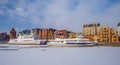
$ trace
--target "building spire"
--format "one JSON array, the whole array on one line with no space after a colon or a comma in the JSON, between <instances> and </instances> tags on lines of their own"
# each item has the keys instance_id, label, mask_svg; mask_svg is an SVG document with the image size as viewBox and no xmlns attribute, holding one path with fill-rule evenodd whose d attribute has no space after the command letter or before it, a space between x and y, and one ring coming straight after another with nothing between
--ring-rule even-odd
<instances>
[{"instance_id":1,"label":"building spire","mask_svg":"<svg viewBox=\"0 0 120 65\"><path fill-rule=\"evenodd\" d=\"M16 37L16 32L14 28L12 28L10 32L10 39L15 39Z\"/></svg>"}]
</instances>

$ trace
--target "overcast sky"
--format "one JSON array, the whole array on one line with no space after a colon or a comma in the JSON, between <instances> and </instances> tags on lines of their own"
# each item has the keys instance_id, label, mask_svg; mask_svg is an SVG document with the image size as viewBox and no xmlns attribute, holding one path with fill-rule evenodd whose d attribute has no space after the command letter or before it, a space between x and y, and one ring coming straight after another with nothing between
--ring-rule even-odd
<instances>
[{"instance_id":1,"label":"overcast sky","mask_svg":"<svg viewBox=\"0 0 120 65\"><path fill-rule=\"evenodd\" d=\"M14 27L17 31L18 32L25 29L38 28L50 28L61 29L65 29L76 32L81 32L84 24L94 23L98 23L98 22L102 25L106 25L112 27L114 27L116 30L117 25L120 21L120 0L0 0L0 32L9 32L12 27Z\"/></svg>"}]
</instances>

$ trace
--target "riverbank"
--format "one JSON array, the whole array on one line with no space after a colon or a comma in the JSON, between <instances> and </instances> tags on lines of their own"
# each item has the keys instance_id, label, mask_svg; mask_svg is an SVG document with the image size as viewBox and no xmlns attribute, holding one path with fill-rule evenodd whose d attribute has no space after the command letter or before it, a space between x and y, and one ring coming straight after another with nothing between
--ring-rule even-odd
<instances>
[{"instance_id":1,"label":"riverbank","mask_svg":"<svg viewBox=\"0 0 120 65\"><path fill-rule=\"evenodd\" d=\"M118 43L104 43L90 44L51 44L43 45L32 43L28 44L30 43L26 44L22 44L18 43L19 44L13 43L9 44L5 41L0 43L1 44L5 44L17 46L30 46L37 47L41 46L54 47L88 47L101 46L107 46L120 47L120 42Z\"/></svg>"},{"instance_id":2,"label":"riverbank","mask_svg":"<svg viewBox=\"0 0 120 65\"><path fill-rule=\"evenodd\" d=\"M120 42L118 43L98 43L98 46L111 46L116 47L120 47Z\"/></svg>"}]
</instances>

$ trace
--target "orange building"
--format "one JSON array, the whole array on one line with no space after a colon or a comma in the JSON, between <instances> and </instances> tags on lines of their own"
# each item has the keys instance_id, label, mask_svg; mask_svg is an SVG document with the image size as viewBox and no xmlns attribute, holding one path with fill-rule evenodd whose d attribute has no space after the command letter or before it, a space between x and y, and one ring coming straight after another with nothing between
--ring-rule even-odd
<instances>
[{"instance_id":1,"label":"orange building","mask_svg":"<svg viewBox=\"0 0 120 65\"><path fill-rule=\"evenodd\" d=\"M59 30L55 31L54 35L55 33L55 38L61 38L62 39L70 37L69 36L69 34L67 30Z\"/></svg>"},{"instance_id":2,"label":"orange building","mask_svg":"<svg viewBox=\"0 0 120 65\"><path fill-rule=\"evenodd\" d=\"M111 42L116 42L116 44L119 40L118 41L119 37L118 34L112 27L111 30Z\"/></svg>"},{"instance_id":3,"label":"orange building","mask_svg":"<svg viewBox=\"0 0 120 65\"><path fill-rule=\"evenodd\" d=\"M54 33L56 30L51 28L49 29L48 30L48 39L54 39Z\"/></svg>"},{"instance_id":4,"label":"orange building","mask_svg":"<svg viewBox=\"0 0 120 65\"><path fill-rule=\"evenodd\" d=\"M16 32L14 28L12 28L10 32L10 39L15 39L16 37Z\"/></svg>"},{"instance_id":5,"label":"orange building","mask_svg":"<svg viewBox=\"0 0 120 65\"><path fill-rule=\"evenodd\" d=\"M102 42L111 42L111 38L110 29L108 26L102 26L100 31L99 34L99 41Z\"/></svg>"},{"instance_id":6,"label":"orange building","mask_svg":"<svg viewBox=\"0 0 120 65\"><path fill-rule=\"evenodd\" d=\"M50 39L54 39L54 33L56 30L51 28L49 29L39 29L39 35L40 39L46 39L44 40L48 39L46 40Z\"/></svg>"},{"instance_id":7,"label":"orange building","mask_svg":"<svg viewBox=\"0 0 120 65\"><path fill-rule=\"evenodd\" d=\"M118 42L118 35L116 31L112 28L109 28L108 26L105 26L101 27L101 29L99 33L99 41L102 42Z\"/></svg>"}]
</instances>

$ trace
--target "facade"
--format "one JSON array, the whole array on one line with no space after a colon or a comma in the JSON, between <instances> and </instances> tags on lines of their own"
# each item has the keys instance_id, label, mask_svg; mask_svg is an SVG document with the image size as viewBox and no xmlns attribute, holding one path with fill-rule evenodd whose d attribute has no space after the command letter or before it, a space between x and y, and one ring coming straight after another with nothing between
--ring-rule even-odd
<instances>
[{"instance_id":1,"label":"facade","mask_svg":"<svg viewBox=\"0 0 120 65\"><path fill-rule=\"evenodd\" d=\"M118 23L117 28L117 30L119 38L118 39L120 43L120 23Z\"/></svg>"},{"instance_id":2,"label":"facade","mask_svg":"<svg viewBox=\"0 0 120 65\"><path fill-rule=\"evenodd\" d=\"M69 37L69 32L66 30L57 30L56 32L55 30L54 36L55 34L55 38L59 38L64 39Z\"/></svg>"},{"instance_id":3,"label":"facade","mask_svg":"<svg viewBox=\"0 0 120 65\"><path fill-rule=\"evenodd\" d=\"M50 28L52 29L48 29L48 39L54 39L55 37L54 36L54 32L57 30Z\"/></svg>"},{"instance_id":4,"label":"facade","mask_svg":"<svg viewBox=\"0 0 120 65\"><path fill-rule=\"evenodd\" d=\"M18 35L28 35L32 34L30 33L35 34L39 36L39 39L46 40L58 38L63 38L61 39L68 38L76 38L76 36L77 36L75 32L71 32L66 30L58 30L51 28L34 28L36 29L24 30L18 33Z\"/></svg>"},{"instance_id":5,"label":"facade","mask_svg":"<svg viewBox=\"0 0 120 65\"><path fill-rule=\"evenodd\" d=\"M118 40L120 43L120 36L118 36Z\"/></svg>"},{"instance_id":6,"label":"facade","mask_svg":"<svg viewBox=\"0 0 120 65\"><path fill-rule=\"evenodd\" d=\"M108 26L102 26L100 31L99 34L99 41L102 42L111 42L111 38L110 29Z\"/></svg>"},{"instance_id":7,"label":"facade","mask_svg":"<svg viewBox=\"0 0 120 65\"><path fill-rule=\"evenodd\" d=\"M42 29L39 29L39 38L42 39Z\"/></svg>"},{"instance_id":8,"label":"facade","mask_svg":"<svg viewBox=\"0 0 120 65\"><path fill-rule=\"evenodd\" d=\"M99 33L99 41L102 42L113 42L117 43L118 41L118 35L116 31L114 29L107 26L103 26L102 28L101 26L101 29Z\"/></svg>"},{"instance_id":9,"label":"facade","mask_svg":"<svg viewBox=\"0 0 120 65\"><path fill-rule=\"evenodd\" d=\"M92 41L99 41L99 37L98 39L99 35L100 25L100 23L95 24L97 23L93 24L87 24L83 25L83 34L85 38L87 38Z\"/></svg>"},{"instance_id":10,"label":"facade","mask_svg":"<svg viewBox=\"0 0 120 65\"><path fill-rule=\"evenodd\" d=\"M50 39L54 39L54 32L57 30L50 28L48 29L40 29L39 31L39 35L40 39L46 40Z\"/></svg>"},{"instance_id":11,"label":"facade","mask_svg":"<svg viewBox=\"0 0 120 65\"><path fill-rule=\"evenodd\" d=\"M15 39L16 37L16 32L14 28L12 28L10 32L10 39Z\"/></svg>"},{"instance_id":12,"label":"facade","mask_svg":"<svg viewBox=\"0 0 120 65\"><path fill-rule=\"evenodd\" d=\"M95 35L99 35L100 25L99 23L95 24L89 24L83 25L83 34L86 36L90 36L93 35L91 36Z\"/></svg>"},{"instance_id":13,"label":"facade","mask_svg":"<svg viewBox=\"0 0 120 65\"><path fill-rule=\"evenodd\" d=\"M111 30L111 42L116 42L117 43L118 42L118 38L119 38L118 34L112 27Z\"/></svg>"},{"instance_id":14,"label":"facade","mask_svg":"<svg viewBox=\"0 0 120 65\"><path fill-rule=\"evenodd\" d=\"M118 23L117 28L118 35L120 36L120 23Z\"/></svg>"},{"instance_id":15,"label":"facade","mask_svg":"<svg viewBox=\"0 0 120 65\"><path fill-rule=\"evenodd\" d=\"M27 30L23 30L23 31L18 33L21 35L26 35L35 34L39 36L39 39L46 40L50 39L54 39L54 33L56 30L51 28L47 29L46 27L46 29L42 28L35 28L33 29Z\"/></svg>"},{"instance_id":16,"label":"facade","mask_svg":"<svg viewBox=\"0 0 120 65\"><path fill-rule=\"evenodd\" d=\"M69 37L67 38L76 38L77 36L78 35L74 32L70 32L68 33Z\"/></svg>"}]
</instances>

